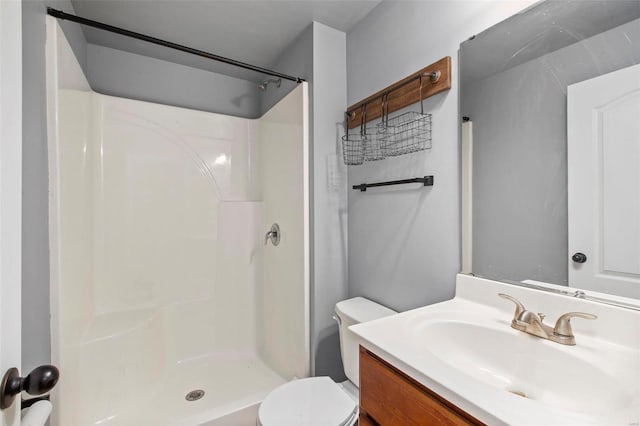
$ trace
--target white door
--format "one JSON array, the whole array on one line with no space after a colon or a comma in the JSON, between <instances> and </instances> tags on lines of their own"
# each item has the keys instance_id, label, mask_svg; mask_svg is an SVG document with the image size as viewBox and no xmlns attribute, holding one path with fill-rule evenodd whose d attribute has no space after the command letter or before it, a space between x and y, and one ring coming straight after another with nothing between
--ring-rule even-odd
<instances>
[{"instance_id":1,"label":"white door","mask_svg":"<svg viewBox=\"0 0 640 426\"><path fill-rule=\"evenodd\" d=\"M568 157L569 285L576 287L629 297L640 298L640 65L636 65L575 84L568 87Z\"/></svg>"},{"instance_id":2,"label":"white door","mask_svg":"<svg viewBox=\"0 0 640 426\"><path fill-rule=\"evenodd\" d=\"M21 172L22 122L21 25L21 0L0 0L0 377L11 367L20 367L21 347L21 282ZM15 426L20 424L20 405L18 400L12 407L0 412L0 426Z\"/></svg>"}]
</instances>

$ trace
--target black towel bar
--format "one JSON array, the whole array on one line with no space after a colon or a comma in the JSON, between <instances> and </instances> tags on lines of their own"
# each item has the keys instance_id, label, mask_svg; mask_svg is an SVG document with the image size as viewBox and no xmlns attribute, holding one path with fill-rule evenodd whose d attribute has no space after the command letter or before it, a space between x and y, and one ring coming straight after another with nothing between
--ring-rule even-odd
<instances>
[{"instance_id":1,"label":"black towel bar","mask_svg":"<svg viewBox=\"0 0 640 426\"><path fill-rule=\"evenodd\" d=\"M357 185L353 185L353 189L359 190L363 192L367 190L367 188L374 187L386 186L403 184L416 183L423 183L424 186L433 186L434 182L434 176L425 176L423 177L419 177L408 179L392 181L381 182L373 183L365 183Z\"/></svg>"}]
</instances>

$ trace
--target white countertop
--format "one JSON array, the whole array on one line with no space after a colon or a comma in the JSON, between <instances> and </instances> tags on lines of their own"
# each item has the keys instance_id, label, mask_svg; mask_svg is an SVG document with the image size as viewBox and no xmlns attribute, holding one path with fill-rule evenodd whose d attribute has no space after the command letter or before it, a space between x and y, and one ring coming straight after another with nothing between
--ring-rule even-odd
<instances>
[{"instance_id":1,"label":"white countertop","mask_svg":"<svg viewBox=\"0 0 640 426\"><path fill-rule=\"evenodd\" d=\"M539 425L640 425L640 312L465 275L458 275L455 299L349 327L359 337L361 345L473 416L488 424ZM599 316L597 320L572 322L577 346L562 345L515 330L510 327L515 305L498 297L496 293L506 293L517 298L533 312L546 311L551 325L561 313L572 311L590 312ZM464 371L462 364L469 361L479 349L485 354L494 351L506 360L528 359L522 367L523 376L536 379L540 375L556 380L556 399L549 399L542 384L518 383L510 377L498 382L484 379L481 369L473 376ZM477 340L473 333L464 335L463 342L450 340L455 336L430 334L432 341L426 341L423 331L434 324L443 322L454 324L465 324L466 330L474 330L475 325L484 332L494 333L516 343L513 347L483 348L482 345L495 345L501 340L491 341ZM507 391L510 386L530 392L536 397L524 398ZM606 380L610 391L604 391L597 380ZM438 352L437 348L451 349L450 357ZM536 357L540 354L553 354L553 364L542 356Z\"/></svg>"}]
</instances>

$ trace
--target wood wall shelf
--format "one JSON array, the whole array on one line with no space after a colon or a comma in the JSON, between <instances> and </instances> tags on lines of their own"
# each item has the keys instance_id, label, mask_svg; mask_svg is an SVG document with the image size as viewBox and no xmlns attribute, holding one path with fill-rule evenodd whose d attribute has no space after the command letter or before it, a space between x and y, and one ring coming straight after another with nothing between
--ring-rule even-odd
<instances>
[{"instance_id":1,"label":"wood wall shelf","mask_svg":"<svg viewBox=\"0 0 640 426\"><path fill-rule=\"evenodd\" d=\"M422 100L451 88L451 58L447 56L399 81L352 105L347 110L347 125L349 129L360 126L363 105L366 109L366 118L367 122L382 116L382 107L384 95L388 95L388 114L420 101L420 75L423 75ZM429 77L434 72L440 72L436 82L432 82Z\"/></svg>"}]
</instances>

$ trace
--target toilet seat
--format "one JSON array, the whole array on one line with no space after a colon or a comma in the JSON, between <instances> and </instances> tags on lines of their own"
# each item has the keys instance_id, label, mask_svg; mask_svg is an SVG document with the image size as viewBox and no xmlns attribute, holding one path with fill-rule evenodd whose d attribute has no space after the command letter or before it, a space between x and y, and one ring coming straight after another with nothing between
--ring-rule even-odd
<instances>
[{"instance_id":1,"label":"toilet seat","mask_svg":"<svg viewBox=\"0 0 640 426\"><path fill-rule=\"evenodd\" d=\"M260 406L258 414L258 424L264 426L344 426L351 425L355 422L358 412L358 407L356 403L341 387L328 377L312 377L289 382L277 388L266 397Z\"/></svg>"}]
</instances>

